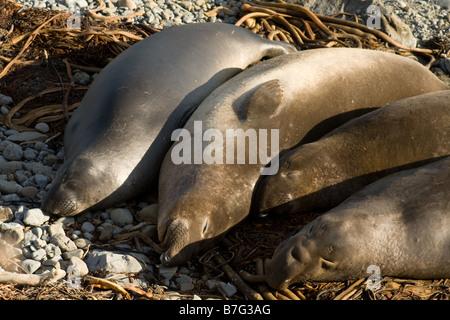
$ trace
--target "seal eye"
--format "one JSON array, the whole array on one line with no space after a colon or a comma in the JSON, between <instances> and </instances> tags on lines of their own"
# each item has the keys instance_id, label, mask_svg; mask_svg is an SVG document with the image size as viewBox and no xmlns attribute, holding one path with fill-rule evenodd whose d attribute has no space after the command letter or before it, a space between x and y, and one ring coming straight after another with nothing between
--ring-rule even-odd
<instances>
[{"instance_id":1,"label":"seal eye","mask_svg":"<svg viewBox=\"0 0 450 320\"><path fill-rule=\"evenodd\" d=\"M69 180L64 183L64 187L68 189L72 189L72 190L77 188L77 184L76 181L72 180Z\"/></svg>"},{"instance_id":2,"label":"seal eye","mask_svg":"<svg viewBox=\"0 0 450 320\"><path fill-rule=\"evenodd\" d=\"M209 220L207 217L204 221L202 232L202 235L206 235L205 234L208 228L208 224Z\"/></svg>"}]
</instances>

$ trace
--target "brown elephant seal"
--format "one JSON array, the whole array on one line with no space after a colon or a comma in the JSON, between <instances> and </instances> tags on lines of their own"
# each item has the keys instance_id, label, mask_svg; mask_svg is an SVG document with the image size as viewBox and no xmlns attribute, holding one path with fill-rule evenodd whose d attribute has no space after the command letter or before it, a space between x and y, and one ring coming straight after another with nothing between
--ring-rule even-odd
<instances>
[{"instance_id":1,"label":"brown elephant seal","mask_svg":"<svg viewBox=\"0 0 450 320\"><path fill-rule=\"evenodd\" d=\"M43 205L45 212L65 216L74 215L93 206L103 209L133 197L157 184L160 165L172 142L170 138L172 131L182 126L196 107L216 88L230 78L264 57L271 57L296 51L292 45L262 39L248 30L224 23L206 23L185 25L171 28L153 35L137 43L119 55L99 73L67 125L64 140L65 162L58 171Z\"/></svg>"},{"instance_id":2,"label":"brown elephant seal","mask_svg":"<svg viewBox=\"0 0 450 320\"><path fill-rule=\"evenodd\" d=\"M371 184L353 195L341 204L316 219L302 228L298 233L282 242L276 249L265 270L266 280L272 287L281 290L296 282L304 280L321 281L342 281L369 277L371 265L379 269L381 276L390 276L403 278L428 279L446 278L450 277L450 171L450 156L443 159L424 166L395 173Z\"/></svg>"},{"instance_id":3,"label":"brown elephant seal","mask_svg":"<svg viewBox=\"0 0 450 320\"><path fill-rule=\"evenodd\" d=\"M249 214L254 187L263 170L265 175L275 171L278 151L317 139L351 118L373 109L407 97L447 89L446 85L420 64L407 58L388 53L369 50L341 48L308 50L267 60L248 69L229 80L208 96L189 119L182 131L176 133L174 139L179 141L172 146L162 164L159 181L159 196L158 235L165 251L161 258L165 265L183 264L194 253L209 245ZM242 142L237 154L234 149L235 136ZM272 163L268 168L264 156L273 157ZM262 156L259 161L252 161L255 154ZM253 143L245 144L246 134ZM220 155L226 155L226 161L222 161ZM260 138L257 144L255 139L259 134Z\"/></svg>"},{"instance_id":4,"label":"brown elephant seal","mask_svg":"<svg viewBox=\"0 0 450 320\"><path fill-rule=\"evenodd\" d=\"M419 166L450 154L450 90L444 90L401 100L352 120L329 133L317 141L297 147L280 157L280 169L275 175L263 177L261 182L256 188L254 200L255 211L263 214L267 212L278 213L295 213L331 209L365 186L391 173Z\"/></svg>"}]
</instances>

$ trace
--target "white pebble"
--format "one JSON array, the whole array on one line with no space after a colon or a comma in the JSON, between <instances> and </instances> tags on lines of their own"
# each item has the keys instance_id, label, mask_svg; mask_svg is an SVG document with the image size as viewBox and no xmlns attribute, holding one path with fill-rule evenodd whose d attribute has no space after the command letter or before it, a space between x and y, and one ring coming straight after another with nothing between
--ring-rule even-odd
<instances>
[{"instance_id":1,"label":"white pebble","mask_svg":"<svg viewBox=\"0 0 450 320\"><path fill-rule=\"evenodd\" d=\"M32 259L26 259L21 262L21 266L31 274L33 273L40 268L41 264L40 262Z\"/></svg>"},{"instance_id":2,"label":"white pebble","mask_svg":"<svg viewBox=\"0 0 450 320\"><path fill-rule=\"evenodd\" d=\"M31 209L25 212L24 216L23 221L26 225L33 226L40 226L44 223L49 220L49 216L44 214L41 209L37 208L35 209Z\"/></svg>"}]
</instances>

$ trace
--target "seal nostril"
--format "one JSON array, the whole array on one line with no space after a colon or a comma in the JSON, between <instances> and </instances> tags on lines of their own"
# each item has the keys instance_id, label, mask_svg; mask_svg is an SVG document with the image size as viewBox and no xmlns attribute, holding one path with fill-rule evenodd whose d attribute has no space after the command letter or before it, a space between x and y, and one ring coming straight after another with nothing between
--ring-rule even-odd
<instances>
[{"instance_id":1,"label":"seal nostril","mask_svg":"<svg viewBox=\"0 0 450 320\"><path fill-rule=\"evenodd\" d=\"M300 248L299 248L296 246L294 246L291 251L291 255L295 260L300 261L302 260L301 252Z\"/></svg>"},{"instance_id":2,"label":"seal nostril","mask_svg":"<svg viewBox=\"0 0 450 320\"><path fill-rule=\"evenodd\" d=\"M171 260L166 251L165 253L161 254L160 259L162 263L167 263Z\"/></svg>"}]
</instances>

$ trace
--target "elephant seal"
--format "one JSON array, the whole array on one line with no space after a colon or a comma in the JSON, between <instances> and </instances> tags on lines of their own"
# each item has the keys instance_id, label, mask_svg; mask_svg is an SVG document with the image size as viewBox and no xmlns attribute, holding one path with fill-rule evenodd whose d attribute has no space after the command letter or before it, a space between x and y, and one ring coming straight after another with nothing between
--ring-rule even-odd
<instances>
[{"instance_id":1,"label":"elephant seal","mask_svg":"<svg viewBox=\"0 0 450 320\"><path fill-rule=\"evenodd\" d=\"M108 207L133 197L157 184L160 165L171 144L170 137L173 130L182 126L196 107L216 88L230 78L264 57L272 57L297 51L293 46L260 38L248 30L224 23L206 23L185 25L171 28L153 35L137 43L119 55L100 72L66 126L64 143L65 153L65 162L58 171L43 205L45 212L69 217L92 207L97 209Z\"/></svg>"},{"instance_id":2,"label":"elephant seal","mask_svg":"<svg viewBox=\"0 0 450 320\"><path fill-rule=\"evenodd\" d=\"M450 197L450 156L440 160L421 167L398 172L377 181L356 193L341 204L306 225L296 234L280 243L270 260L266 263L265 274L266 280L271 287L281 290L298 281L307 280L326 282L331 281L342 281L359 278L368 277L371 269L379 268L380 275L404 278L427 279L450 278Z\"/></svg>"},{"instance_id":3,"label":"elephant seal","mask_svg":"<svg viewBox=\"0 0 450 320\"><path fill-rule=\"evenodd\" d=\"M193 254L210 245L233 226L245 218L249 213L254 186L263 171L276 170L276 158L278 151L317 139L351 118L400 99L429 92L444 90L448 87L424 67L415 61L389 53L360 49L338 48L324 48L304 51L267 60L248 69L229 80L210 94L191 116L184 128L173 137L177 142L172 146L162 164L159 181L159 194L158 233L164 252L161 257L162 263L169 266L184 263ZM246 159L253 154L272 155L274 159L271 166L266 168L267 161L257 161L253 163ZM238 151L245 156L242 164L238 164L239 157L233 148L235 137L245 146ZM245 144L246 134L251 135L261 135L258 143ZM267 143L270 131L270 143L255 152L264 135L265 129ZM220 163L220 155L229 153L232 161ZM179 161L177 154L189 157L194 157L194 161ZM203 155L210 155L207 162L197 161ZM215 141L207 145L197 139L203 135L205 141ZM231 133L230 139L222 139ZM180 148L187 144L191 148ZM272 139L278 132L278 139ZM217 161L211 161L214 155Z\"/></svg>"},{"instance_id":4,"label":"elephant seal","mask_svg":"<svg viewBox=\"0 0 450 320\"><path fill-rule=\"evenodd\" d=\"M450 89L408 98L401 100L352 120L329 133L317 141L300 146L284 154L280 159L280 169L275 175L263 177L261 182L256 188L254 200L255 211L261 214L270 213L289 213L308 212L331 209L365 186L385 176L398 171L420 166L450 154Z\"/></svg>"}]
</instances>

